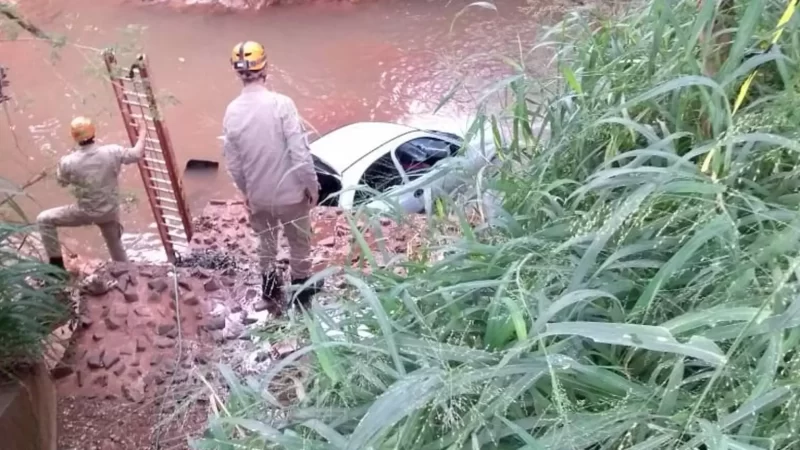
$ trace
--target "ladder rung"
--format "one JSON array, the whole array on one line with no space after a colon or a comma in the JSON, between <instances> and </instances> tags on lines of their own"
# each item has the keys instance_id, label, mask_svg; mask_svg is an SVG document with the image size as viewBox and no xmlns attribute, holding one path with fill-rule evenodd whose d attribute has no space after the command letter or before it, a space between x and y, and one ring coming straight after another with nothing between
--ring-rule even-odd
<instances>
[{"instance_id":1,"label":"ladder rung","mask_svg":"<svg viewBox=\"0 0 800 450\"><path fill-rule=\"evenodd\" d=\"M159 196L155 196L155 199L159 201L160 202L167 202L172 203L177 205L177 201L173 199L164 198ZM167 208L165 207L161 206L163 207L161 208Z\"/></svg>"},{"instance_id":2,"label":"ladder rung","mask_svg":"<svg viewBox=\"0 0 800 450\"><path fill-rule=\"evenodd\" d=\"M120 78L123 82L123 88L128 88L132 87L134 91L140 91L146 89L141 79L137 79L125 78Z\"/></svg>"},{"instance_id":3,"label":"ladder rung","mask_svg":"<svg viewBox=\"0 0 800 450\"><path fill-rule=\"evenodd\" d=\"M169 175L169 172L165 170L158 168L156 168L150 167L148 165L147 169L153 172ZM152 176L151 178L153 178Z\"/></svg>"},{"instance_id":4,"label":"ladder rung","mask_svg":"<svg viewBox=\"0 0 800 450\"><path fill-rule=\"evenodd\" d=\"M149 106L148 105L130 101L126 100L121 100L122 103L125 104L132 106L140 107L142 108L146 108Z\"/></svg>"},{"instance_id":5,"label":"ladder rung","mask_svg":"<svg viewBox=\"0 0 800 450\"><path fill-rule=\"evenodd\" d=\"M150 158L144 158L144 162L145 161L149 163L152 163L164 165L167 163L163 160L157 160Z\"/></svg>"},{"instance_id":6,"label":"ladder rung","mask_svg":"<svg viewBox=\"0 0 800 450\"><path fill-rule=\"evenodd\" d=\"M170 230L169 235L177 237L184 239L186 238L186 233L182 223L179 227L179 225L174 224L165 222L162 222L165 227Z\"/></svg>"},{"instance_id":7,"label":"ladder rung","mask_svg":"<svg viewBox=\"0 0 800 450\"><path fill-rule=\"evenodd\" d=\"M131 115L132 117L146 121L152 122L153 120L154 119L150 116L141 114L132 113Z\"/></svg>"},{"instance_id":8,"label":"ladder rung","mask_svg":"<svg viewBox=\"0 0 800 450\"><path fill-rule=\"evenodd\" d=\"M123 94L141 98L147 98L147 95L143 93L136 92L128 90L123 90Z\"/></svg>"},{"instance_id":9,"label":"ladder rung","mask_svg":"<svg viewBox=\"0 0 800 450\"><path fill-rule=\"evenodd\" d=\"M163 218L166 220L170 220L183 223L182 219L176 216L168 215L163 215Z\"/></svg>"},{"instance_id":10,"label":"ladder rung","mask_svg":"<svg viewBox=\"0 0 800 450\"><path fill-rule=\"evenodd\" d=\"M154 182L166 184L170 186L173 184L168 180L165 180L160 178L152 177L150 177L150 180Z\"/></svg>"},{"instance_id":11,"label":"ladder rung","mask_svg":"<svg viewBox=\"0 0 800 450\"><path fill-rule=\"evenodd\" d=\"M170 195L175 196L175 192L171 189L166 189L161 187L150 185L149 187L154 190L156 191L165 193Z\"/></svg>"},{"instance_id":12,"label":"ladder rung","mask_svg":"<svg viewBox=\"0 0 800 450\"><path fill-rule=\"evenodd\" d=\"M161 148L145 147L145 151L153 152L154 153L159 155L163 155L163 152Z\"/></svg>"},{"instance_id":13,"label":"ladder rung","mask_svg":"<svg viewBox=\"0 0 800 450\"><path fill-rule=\"evenodd\" d=\"M162 211L162 215L165 210L166 211L174 213L180 214L180 212L176 207L170 206L161 205L157 205L156 208L164 210L164 211Z\"/></svg>"},{"instance_id":14,"label":"ladder rung","mask_svg":"<svg viewBox=\"0 0 800 450\"><path fill-rule=\"evenodd\" d=\"M134 92L139 92L141 93L145 88L143 85L135 83L131 83L127 84L123 83L123 91Z\"/></svg>"},{"instance_id":15,"label":"ladder rung","mask_svg":"<svg viewBox=\"0 0 800 450\"><path fill-rule=\"evenodd\" d=\"M153 127L146 127L146 130L156 132L156 131L153 124ZM138 123L134 121L129 124L129 125L133 127L137 127L138 125ZM146 125L151 125L154 123L152 122L147 122ZM145 138L145 141L150 140L149 138ZM145 134L148 135L148 133Z\"/></svg>"},{"instance_id":16,"label":"ladder rung","mask_svg":"<svg viewBox=\"0 0 800 450\"><path fill-rule=\"evenodd\" d=\"M154 212L157 216L162 217L167 213L173 213L178 214L181 212L177 208L177 206L169 206L162 204L158 204L153 207Z\"/></svg>"},{"instance_id":17,"label":"ladder rung","mask_svg":"<svg viewBox=\"0 0 800 450\"><path fill-rule=\"evenodd\" d=\"M178 231L183 234L179 234L174 236L180 237L184 237L185 235L185 231L183 227L184 226L178 226L170 224L171 223L164 222L164 225L169 229Z\"/></svg>"}]
</instances>

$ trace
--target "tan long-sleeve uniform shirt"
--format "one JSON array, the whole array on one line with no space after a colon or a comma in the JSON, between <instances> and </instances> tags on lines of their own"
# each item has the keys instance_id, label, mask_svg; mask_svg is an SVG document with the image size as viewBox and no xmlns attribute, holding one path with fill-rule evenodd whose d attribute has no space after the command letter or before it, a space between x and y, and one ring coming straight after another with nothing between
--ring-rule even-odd
<instances>
[{"instance_id":1,"label":"tan long-sleeve uniform shirt","mask_svg":"<svg viewBox=\"0 0 800 450\"><path fill-rule=\"evenodd\" d=\"M45 250L50 258L62 258L57 229L61 227L71 227L97 225L101 231L113 260L123 262L128 260L121 240L122 228L119 217L119 176L122 165L136 163L143 155L141 148L128 148L117 145L103 145L94 144L84 147L76 148L60 160L57 169L57 181L62 186L69 186L76 200L75 204L49 209L39 214L37 218Z\"/></svg>"},{"instance_id":2,"label":"tan long-sleeve uniform shirt","mask_svg":"<svg viewBox=\"0 0 800 450\"><path fill-rule=\"evenodd\" d=\"M288 97L271 91L259 84L252 84L244 87L240 95L228 105L223 121L224 143L224 154L228 170L237 186L245 196L253 209L262 210L274 206L299 204L305 200L305 190L316 192L318 188L316 175L308 144L307 138L294 102Z\"/></svg>"},{"instance_id":3,"label":"tan long-sleeve uniform shirt","mask_svg":"<svg viewBox=\"0 0 800 450\"><path fill-rule=\"evenodd\" d=\"M137 163L142 156L142 152L118 145L103 145L93 144L86 147L76 149L61 159L57 168L57 178L60 185L70 187L80 209L91 215L102 215L118 210L120 204L119 187L119 176L122 165Z\"/></svg>"}]
</instances>

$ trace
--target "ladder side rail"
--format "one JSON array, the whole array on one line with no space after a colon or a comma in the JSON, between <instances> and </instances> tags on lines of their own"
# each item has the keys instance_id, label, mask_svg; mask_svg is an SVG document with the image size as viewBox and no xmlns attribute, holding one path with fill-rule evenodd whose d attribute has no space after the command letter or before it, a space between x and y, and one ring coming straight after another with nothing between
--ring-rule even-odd
<instances>
[{"instance_id":1,"label":"ladder side rail","mask_svg":"<svg viewBox=\"0 0 800 450\"><path fill-rule=\"evenodd\" d=\"M172 263L176 262L176 251L170 231L166 224L163 216L164 212L164 199L152 186L151 180L157 173L152 169L163 169L150 162L147 157L148 151L152 153L145 140L144 158L140 159L139 163L146 190L152 194L151 207L168 261ZM133 118L139 116L144 127L145 139L150 139L151 131L155 132L155 127L152 119L147 116L149 109L149 103L144 105L143 101L148 100L143 92L140 92L140 88L144 89L145 81L141 76L141 72L137 62L130 67L128 80L130 84L127 96L130 101L130 95L135 95L135 101L125 103L130 110L134 104L138 107L139 114L131 114ZM123 89L126 83L122 81Z\"/></svg>"},{"instance_id":2,"label":"ladder side rail","mask_svg":"<svg viewBox=\"0 0 800 450\"><path fill-rule=\"evenodd\" d=\"M138 138L133 122L133 112L130 104L124 100L125 98L123 82L116 73L117 71L117 60L112 50L106 50L103 55L107 70L109 74L110 80L121 114L126 132L129 138L131 146L134 146ZM165 248L168 260L173 263L175 259L174 252L168 231L161 216L160 204L155 193L150 186L148 175L150 172L148 164L142 159L138 163L139 171L151 209L156 215L155 220L159 235ZM145 121L145 130L139 131L147 133L147 125Z\"/></svg>"},{"instance_id":3,"label":"ladder side rail","mask_svg":"<svg viewBox=\"0 0 800 450\"><path fill-rule=\"evenodd\" d=\"M191 241L193 233L193 229L191 215L188 209L182 185L182 179L178 175L176 162L170 137L159 110L150 78L150 68L144 55L139 55L139 68L144 90L151 108L150 112L160 145L163 158L165 162L178 208L180 216L183 222L184 233L187 241Z\"/></svg>"}]
</instances>

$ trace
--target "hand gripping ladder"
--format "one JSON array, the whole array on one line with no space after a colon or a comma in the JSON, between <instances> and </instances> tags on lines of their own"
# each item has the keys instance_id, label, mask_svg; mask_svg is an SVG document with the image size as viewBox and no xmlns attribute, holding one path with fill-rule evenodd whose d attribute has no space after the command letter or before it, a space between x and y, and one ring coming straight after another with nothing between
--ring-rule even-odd
<instances>
[{"instance_id":1,"label":"hand gripping ladder","mask_svg":"<svg viewBox=\"0 0 800 450\"><path fill-rule=\"evenodd\" d=\"M179 258L179 254L188 250L193 231L190 214L185 200L168 132L158 107L150 79L150 72L145 55L139 55L133 65L128 68L119 68L116 58L112 50L105 50L104 58L129 139L133 146L137 140L137 122L145 126L145 156L138 164L145 189L168 260L173 263Z\"/></svg>"}]
</instances>

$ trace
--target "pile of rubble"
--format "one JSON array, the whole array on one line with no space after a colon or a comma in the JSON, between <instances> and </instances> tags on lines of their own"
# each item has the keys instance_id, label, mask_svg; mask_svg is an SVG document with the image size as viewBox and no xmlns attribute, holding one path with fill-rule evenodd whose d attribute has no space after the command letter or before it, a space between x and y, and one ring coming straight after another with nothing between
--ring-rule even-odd
<instances>
[{"instance_id":1,"label":"pile of rubble","mask_svg":"<svg viewBox=\"0 0 800 450\"><path fill-rule=\"evenodd\" d=\"M125 397L128 401L139 402L144 401L146 392L156 393L157 387L163 385L168 378L176 374L176 382L187 381L186 370L207 364L211 347L203 344L212 342L210 333L223 327L219 319L209 313L206 300L222 289L235 283L232 278L208 273L171 270L167 267L126 265L113 264L92 274L83 285L78 325L73 342L63 362L55 370L57 377L61 379L59 389L63 395L110 398ZM177 364L185 371L177 370Z\"/></svg>"}]
</instances>

